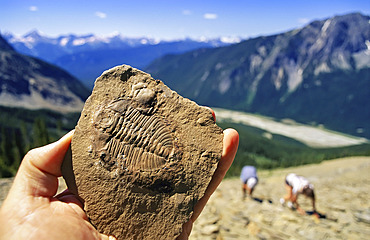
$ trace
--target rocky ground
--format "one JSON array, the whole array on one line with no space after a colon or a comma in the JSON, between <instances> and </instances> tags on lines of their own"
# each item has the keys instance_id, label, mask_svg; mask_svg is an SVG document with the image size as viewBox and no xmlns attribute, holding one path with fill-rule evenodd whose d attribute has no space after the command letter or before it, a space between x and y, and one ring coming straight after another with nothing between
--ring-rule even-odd
<instances>
[{"instance_id":1,"label":"rocky ground","mask_svg":"<svg viewBox=\"0 0 370 240\"><path fill-rule=\"evenodd\" d=\"M253 195L255 199L249 198L242 200L241 184L239 179L228 179L223 181L212 197L199 218L195 223L190 239L200 239L204 240L211 239L324 239L368 239L370 235L370 157L355 157L328 161L315 165L309 165L280 170L266 171L259 171L260 180ZM307 177L314 185L317 198L317 209L322 218L317 219L308 213L305 217L297 212L281 205L279 199L285 194L284 181L286 174L293 172ZM304 210L312 211L310 202L301 196L298 200Z\"/></svg>"},{"instance_id":2,"label":"rocky ground","mask_svg":"<svg viewBox=\"0 0 370 240\"><path fill-rule=\"evenodd\" d=\"M223 181L212 197L199 218L195 223L190 239L194 240L199 239L205 240L210 239L222 240L231 239L367 239L370 235L370 157L353 157L328 161L315 165L309 165L280 170L266 171L259 171L260 180L254 193L254 198L242 199L240 179L227 179ZM293 172L307 177L314 185L317 198L317 208L322 218L317 219L310 215L311 203L303 197L299 197L299 202L308 214L303 216L288 208L280 205L279 200L285 193L284 183L285 174ZM0 203L4 199L13 179L0 179Z\"/></svg>"}]
</instances>

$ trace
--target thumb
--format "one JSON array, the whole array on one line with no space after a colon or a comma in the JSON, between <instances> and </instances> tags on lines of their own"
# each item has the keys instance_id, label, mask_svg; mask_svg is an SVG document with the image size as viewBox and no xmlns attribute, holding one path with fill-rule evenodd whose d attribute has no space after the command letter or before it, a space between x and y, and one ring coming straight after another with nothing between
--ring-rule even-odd
<instances>
[{"instance_id":1,"label":"thumb","mask_svg":"<svg viewBox=\"0 0 370 240\"><path fill-rule=\"evenodd\" d=\"M61 176L61 167L64 157L69 146L73 135L73 130L59 140L58 141L42 147L30 150L23 159L16 176L10 194L16 193L25 196L36 196L51 197L56 194L58 186L58 177Z\"/></svg>"}]
</instances>

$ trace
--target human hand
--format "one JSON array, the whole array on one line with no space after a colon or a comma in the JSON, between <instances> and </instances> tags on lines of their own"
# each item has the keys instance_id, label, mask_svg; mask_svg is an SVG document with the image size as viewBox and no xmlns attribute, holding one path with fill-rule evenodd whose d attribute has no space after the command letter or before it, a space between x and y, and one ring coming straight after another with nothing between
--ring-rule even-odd
<instances>
[{"instance_id":1,"label":"human hand","mask_svg":"<svg viewBox=\"0 0 370 240\"><path fill-rule=\"evenodd\" d=\"M72 131L56 142L30 151L25 156L20 166L9 193L0 210L0 239L87 239L112 240L116 238L101 234L90 224L86 215L83 210L83 206L76 196L67 191L55 196L58 188L58 179L61 175L61 165L66 152L70 144L73 133Z\"/></svg>"},{"instance_id":2,"label":"human hand","mask_svg":"<svg viewBox=\"0 0 370 240\"><path fill-rule=\"evenodd\" d=\"M302 215L306 215L306 211L305 211L301 208L298 206L297 207L297 211Z\"/></svg>"},{"instance_id":3,"label":"human hand","mask_svg":"<svg viewBox=\"0 0 370 240\"><path fill-rule=\"evenodd\" d=\"M219 162L216 170L209 185L208 186L204 195L197 203L194 208L193 214L189 220L183 226L183 230L180 236L177 237L177 240L186 240L189 238L192 228L193 224L200 214L211 196L221 182L232 163L236 154L239 142L239 136L237 131L233 129L225 129L224 132L223 145L223 149L222 156ZM212 109L210 109L212 112L214 119L215 115Z\"/></svg>"},{"instance_id":4,"label":"human hand","mask_svg":"<svg viewBox=\"0 0 370 240\"><path fill-rule=\"evenodd\" d=\"M30 151L24 158L20 166L12 187L0 210L0 235L6 239L91 239L112 240L116 238L101 234L88 222L88 218L83 210L83 205L76 196L67 190L59 195L55 196L58 186L58 179L61 175L61 167L63 160L72 138L73 132L70 132L57 142ZM222 180L232 163L236 153L239 139L238 133L232 129L228 129L224 131L224 140L222 157L204 196L199 200L194 209L193 215L189 221L183 225L183 232L177 239L188 239L192 228L193 222L197 219L210 197Z\"/></svg>"}]
</instances>

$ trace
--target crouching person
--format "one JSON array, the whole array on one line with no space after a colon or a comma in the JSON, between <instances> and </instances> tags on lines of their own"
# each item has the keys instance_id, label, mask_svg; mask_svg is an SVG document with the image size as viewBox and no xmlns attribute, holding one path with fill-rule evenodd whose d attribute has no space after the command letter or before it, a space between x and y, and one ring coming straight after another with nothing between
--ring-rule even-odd
<instances>
[{"instance_id":1,"label":"crouching person","mask_svg":"<svg viewBox=\"0 0 370 240\"><path fill-rule=\"evenodd\" d=\"M307 179L302 176L297 175L293 173L291 173L286 176L285 181L286 194L284 198L280 199L281 204L285 204L285 202L289 201L291 201L286 204L289 204L297 209L297 211L303 215L307 214L306 213L299 205L297 201L299 195L301 194L307 197L312 200L313 213L316 217L318 215L316 211L315 202L315 198L314 187Z\"/></svg>"},{"instance_id":2,"label":"crouching person","mask_svg":"<svg viewBox=\"0 0 370 240\"><path fill-rule=\"evenodd\" d=\"M255 167L253 166L244 166L242 169L240 177L242 182L243 199L246 198L246 197L248 193L248 196L252 197L253 192L258 182L257 172Z\"/></svg>"}]
</instances>

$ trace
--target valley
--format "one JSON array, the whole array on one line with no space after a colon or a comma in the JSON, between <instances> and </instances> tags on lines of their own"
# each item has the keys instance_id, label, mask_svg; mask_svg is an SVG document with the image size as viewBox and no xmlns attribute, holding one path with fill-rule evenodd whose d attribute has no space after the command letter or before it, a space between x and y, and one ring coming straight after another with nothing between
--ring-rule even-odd
<instances>
[{"instance_id":1,"label":"valley","mask_svg":"<svg viewBox=\"0 0 370 240\"><path fill-rule=\"evenodd\" d=\"M281 121L277 121L271 118L256 115L243 112L217 108L212 108L215 112L217 121L239 123L261 129L267 132L262 134L267 138L271 139L272 137L271 133L285 136L294 139L314 148L327 148L340 147L363 144L364 143L369 143L369 139L346 135L342 133L331 131L326 129L297 123L293 120L288 119L284 119Z\"/></svg>"}]
</instances>

